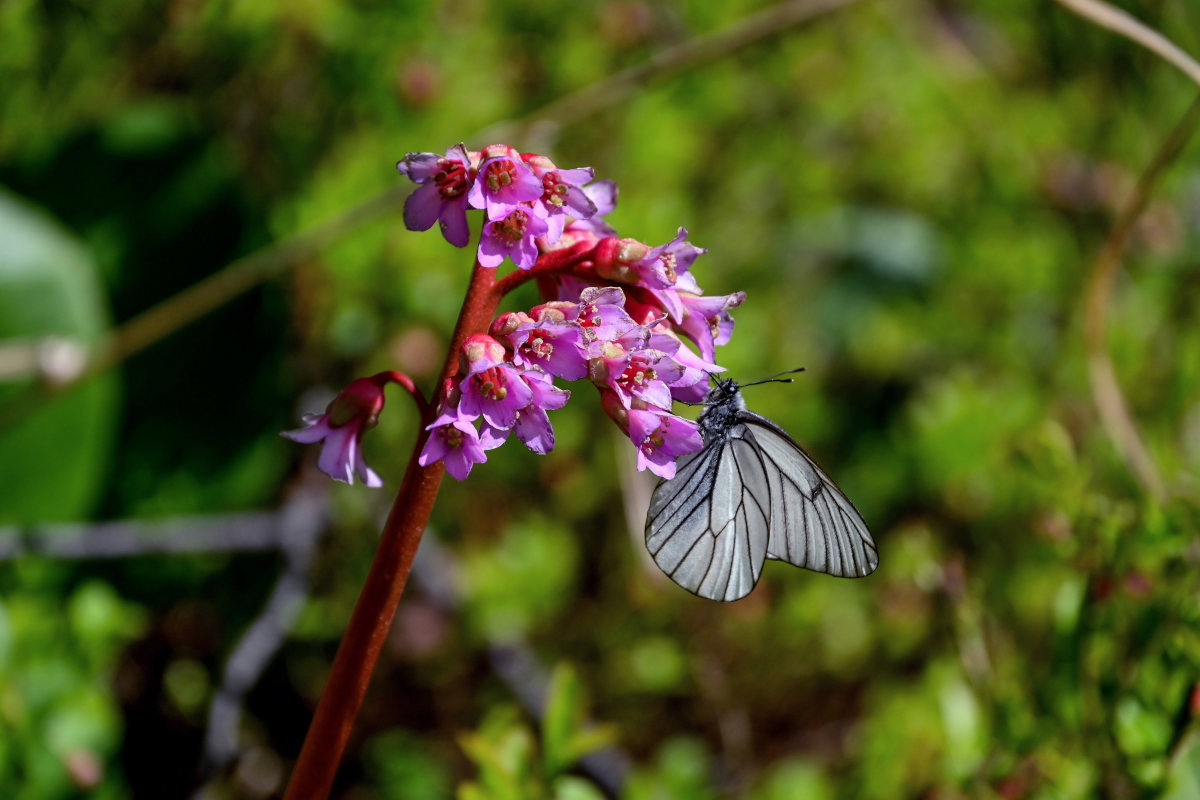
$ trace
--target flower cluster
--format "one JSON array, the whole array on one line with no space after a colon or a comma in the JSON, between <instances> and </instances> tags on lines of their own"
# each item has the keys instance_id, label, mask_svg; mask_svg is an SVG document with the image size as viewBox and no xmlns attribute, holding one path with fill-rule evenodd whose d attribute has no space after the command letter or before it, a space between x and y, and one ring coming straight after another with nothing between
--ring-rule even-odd
<instances>
[{"instance_id":1,"label":"flower cluster","mask_svg":"<svg viewBox=\"0 0 1200 800\"><path fill-rule=\"evenodd\" d=\"M536 278L543 302L529 310L500 313L486 332L477 331L461 345L459 369L438 394L419 464L443 462L449 474L461 480L493 449L514 436L535 453L547 453L555 443L548 412L563 407L571 394L553 382L588 379L600 390L603 408L637 448L638 467L668 478L674 475L676 457L702 448L698 425L671 412L674 400L697 404L705 398L710 376L723 369L715 363L715 348L729 341L734 323L729 311L744 301L744 293L706 296L690 270L704 250L689 242L684 228L668 243L652 247L632 238L620 238L604 219L616 206L617 190L612 181L595 181L590 168L560 170L546 156L520 153L504 144L471 153L460 143L444 154L409 153L397 168L419 186L406 202L404 217L409 230L428 230L437 221L446 240L460 248L469 244L468 208L485 212L477 254L477 269L492 270L509 257L531 279ZM349 481L355 467L369 485L378 480L362 463L358 440L382 407L382 382L362 378L341 394L324 416L309 418L309 429L286 434L303 441L325 440L320 467L334 477ZM364 379L379 390L377 406L362 403L361 422L353 429L343 420L352 389Z\"/></svg>"}]
</instances>

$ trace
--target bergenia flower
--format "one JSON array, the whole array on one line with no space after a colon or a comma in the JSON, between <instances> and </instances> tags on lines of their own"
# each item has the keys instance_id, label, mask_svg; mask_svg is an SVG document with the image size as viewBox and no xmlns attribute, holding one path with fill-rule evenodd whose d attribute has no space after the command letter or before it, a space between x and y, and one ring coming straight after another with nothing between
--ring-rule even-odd
<instances>
[{"instance_id":1,"label":"bergenia flower","mask_svg":"<svg viewBox=\"0 0 1200 800\"><path fill-rule=\"evenodd\" d=\"M536 262L539 250L534 240L548 231L548 223L534 214L531 209L523 207L513 207L502 217L491 220L484 225L478 251L478 262L485 267L498 267L508 255L520 269L531 269Z\"/></svg>"},{"instance_id":2,"label":"bergenia flower","mask_svg":"<svg viewBox=\"0 0 1200 800\"><path fill-rule=\"evenodd\" d=\"M675 476L675 461L679 456L698 451L702 448L703 442L696 423L664 411L628 409L628 433L632 442L638 448L637 465L638 470L648 469L666 480Z\"/></svg>"},{"instance_id":3,"label":"bergenia flower","mask_svg":"<svg viewBox=\"0 0 1200 800\"><path fill-rule=\"evenodd\" d=\"M563 310L550 303L534 309L535 318L519 322L506 338L514 352L514 363L520 366L536 366L555 376L568 380L579 380L587 375L587 359L582 330L578 323L567 320Z\"/></svg>"},{"instance_id":4,"label":"bergenia flower","mask_svg":"<svg viewBox=\"0 0 1200 800\"><path fill-rule=\"evenodd\" d=\"M372 488L383 486L380 477L366 465L361 448L361 436L376 424L384 403L383 387L388 380L384 373L373 377L357 379L340 392L329 405L324 414L309 414L304 416L305 428L282 432L283 436L299 443L312 443L323 441L318 468L333 478L353 485L355 472L367 486Z\"/></svg>"},{"instance_id":5,"label":"bergenia flower","mask_svg":"<svg viewBox=\"0 0 1200 800\"><path fill-rule=\"evenodd\" d=\"M580 187L593 179L594 171L590 168L580 168L560 170L546 156L530 155L525 160L542 183L543 191L541 198L534 204L535 213L547 220L548 226L546 241L551 244L557 242L563 231L568 216L578 219L586 219L597 213L597 207Z\"/></svg>"},{"instance_id":6,"label":"bergenia flower","mask_svg":"<svg viewBox=\"0 0 1200 800\"><path fill-rule=\"evenodd\" d=\"M462 415L457 408L448 408L425 429L431 432L418 459L420 466L428 466L440 460L444 463L446 471L457 480L465 480L474 464L486 462L485 447L481 443L479 434L471 421Z\"/></svg>"},{"instance_id":7,"label":"bergenia flower","mask_svg":"<svg viewBox=\"0 0 1200 800\"><path fill-rule=\"evenodd\" d=\"M460 383L461 397L459 408L464 418L475 419L481 415L494 428L509 429L516 423L518 412L532 401L532 392L521 371L512 364L503 360L504 350L502 345L490 336L477 335L469 337L463 349L468 363L468 373Z\"/></svg>"},{"instance_id":8,"label":"bergenia flower","mask_svg":"<svg viewBox=\"0 0 1200 800\"><path fill-rule=\"evenodd\" d=\"M695 342L705 360L712 360L715 356L715 347L727 343L732 335L734 320L728 311L745 301L745 292L735 292L728 295L700 296L687 293L678 293L684 308L684 313L679 325L680 330Z\"/></svg>"},{"instance_id":9,"label":"bergenia flower","mask_svg":"<svg viewBox=\"0 0 1200 800\"><path fill-rule=\"evenodd\" d=\"M470 157L462 143L448 149L444 158L432 153L410 153L397 164L397 170L420 186L406 199L404 211L405 224L409 230L422 231L430 228L437 221L446 240L457 247L467 246L470 236L466 215L468 191L475 177Z\"/></svg>"},{"instance_id":10,"label":"bergenia flower","mask_svg":"<svg viewBox=\"0 0 1200 800\"><path fill-rule=\"evenodd\" d=\"M669 384L681 380L684 375L685 369L666 352L648 347L650 332L647 328L640 326L631 330L616 340L596 343L590 348L589 375L593 382L604 385L614 391L626 407L632 407L634 399L664 409L670 409L672 400ZM666 341L678 348L679 341L661 337Z\"/></svg>"},{"instance_id":11,"label":"bergenia flower","mask_svg":"<svg viewBox=\"0 0 1200 800\"><path fill-rule=\"evenodd\" d=\"M476 181L472 186L468 196L470 205L475 208L485 209L488 219L496 219L505 215L520 204L538 200L543 194L542 181L537 178L513 148L503 145L493 145L483 149Z\"/></svg>"},{"instance_id":12,"label":"bergenia flower","mask_svg":"<svg viewBox=\"0 0 1200 800\"><path fill-rule=\"evenodd\" d=\"M596 208L595 213L586 218L577 218L566 226L568 231L587 231L599 237L616 237L616 232L603 218L616 208L618 189L616 183L610 180L602 180L590 183L581 189Z\"/></svg>"},{"instance_id":13,"label":"bergenia flower","mask_svg":"<svg viewBox=\"0 0 1200 800\"><path fill-rule=\"evenodd\" d=\"M642 277L644 284L652 288L668 288L675 285L680 275L687 272L698 256L707 252L706 248L700 248L686 241L688 233L685 228L680 227L675 238L665 244L650 248L649 252L632 267Z\"/></svg>"},{"instance_id":14,"label":"bergenia flower","mask_svg":"<svg viewBox=\"0 0 1200 800\"><path fill-rule=\"evenodd\" d=\"M692 404L703 402L707 394L710 376L723 372L725 368L709 361L696 354L690 347L680 341L678 336L664 325L660 325L654 329L650 342L652 347L660 343L662 337L674 337L679 347L671 352L671 357L683 370L674 380L667 380L673 399Z\"/></svg>"},{"instance_id":15,"label":"bergenia flower","mask_svg":"<svg viewBox=\"0 0 1200 800\"><path fill-rule=\"evenodd\" d=\"M591 343L599 341L615 340L637 326L624 308L625 298L624 292L619 287L607 286L599 287L593 286L582 290L577 304L572 307L564 307L565 317L578 323L582 331L585 343Z\"/></svg>"}]
</instances>

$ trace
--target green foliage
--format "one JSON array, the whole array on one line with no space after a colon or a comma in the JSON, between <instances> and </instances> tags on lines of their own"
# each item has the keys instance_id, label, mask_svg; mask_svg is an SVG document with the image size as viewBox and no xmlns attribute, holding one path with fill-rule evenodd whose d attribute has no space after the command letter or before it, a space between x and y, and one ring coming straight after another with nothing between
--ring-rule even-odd
<instances>
[{"instance_id":1,"label":"green foliage","mask_svg":"<svg viewBox=\"0 0 1200 800\"><path fill-rule=\"evenodd\" d=\"M87 582L65 596L65 615L56 596L30 580L24 591L8 594L0 602L0 731L0 787L15 800L52 800L75 797L82 789L103 797L121 788L120 775L104 765L118 753L123 734L119 708L108 690L120 649L143 632L145 621L142 609L119 598L105 582Z\"/></svg>"},{"instance_id":2,"label":"green foliage","mask_svg":"<svg viewBox=\"0 0 1200 800\"><path fill-rule=\"evenodd\" d=\"M93 379L69 393L34 405L19 426L9 422L0 427L0 522L69 520L89 514L106 480L106 462L111 451L116 414L117 384L112 375ZM5 191L0 194L0 341L31 345L53 336L75 352L66 359L78 363L107 328L107 310L93 260L74 237L31 207ZM15 403L28 396L33 380L0 386L0 403Z\"/></svg>"},{"instance_id":3,"label":"green foliage","mask_svg":"<svg viewBox=\"0 0 1200 800\"><path fill-rule=\"evenodd\" d=\"M515 709L506 706L493 709L476 730L459 736L460 745L477 769L476 779L458 786L457 797L461 800L597 800L605 796L589 782L565 773L581 758L612 743L616 734L611 728L591 725L588 721L583 687L575 671L564 663L555 668L548 691L540 731L540 760L538 756L539 741Z\"/></svg>"}]
</instances>

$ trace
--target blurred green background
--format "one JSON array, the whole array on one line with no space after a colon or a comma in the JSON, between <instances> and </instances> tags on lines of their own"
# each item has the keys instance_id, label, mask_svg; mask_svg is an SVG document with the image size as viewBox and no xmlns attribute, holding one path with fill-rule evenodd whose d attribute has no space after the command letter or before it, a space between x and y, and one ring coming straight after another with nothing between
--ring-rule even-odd
<instances>
[{"instance_id":1,"label":"blurred green background","mask_svg":"<svg viewBox=\"0 0 1200 800\"><path fill-rule=\"evenodd\" d=\"M1200 797L1200 579L1200 235L1200 144L1184 148L1140 219L1115 290L1107 341L1130 406L1171 493L1157 504L1137 485L1101 425L1089 387L1083 341L1083 291L1091 264L1136 180L1199 91L1168 65L1044 0L856 2L622 92L611 105L577 107L553 124L516 125L550 102L765 7L758 2L434 2L230 0L6 0L0 13L0 350L58 335L86 345L228 264L400 185L393 164L406 153L503 140L619 182L621 202L610 220L624 235L659 244L683 224L708 252L694 271L709 293L748 292L720 362L743 380L806 365L796 385L752 388L751 405L792 431L863 510L880 546L881 567L869 580L843 581L773 564L749 599L727 606L696 599L666 581L646 557L638 520L626 519L630 455L585 383L553 418L559 444L546 458L506 446L461 485L447 479L424 546L447 570L425 565L403 600L334 791L354 800L593 798L613 789L629 799ZM442 359L470 268L470 253L404 229L397 206L81 385L53 394L17 368L0 382L0 704L0 798L280 796L414 438L416 413L396 394L365 449L388 486L378 491L308 480L316 453L277 436L355 376L398 367L428 386ZM269 549L95 559L30 554L99 527L153 521L155 538L179 542L189 523L222 531L284 513L299 497L316 498L320 536L315 556L294 562ZM288 637L247 691L233 760L206 767L205 735L226 662L289 567L311 581ZM1123 0L1122 7L1200 53L1200 7L1190 0ZM541 713L521 704L522 681L550 699ZM505 672L514 651L542 666ZM528 286L509 307L535 302Z\"/></svg>"}]
</instances>

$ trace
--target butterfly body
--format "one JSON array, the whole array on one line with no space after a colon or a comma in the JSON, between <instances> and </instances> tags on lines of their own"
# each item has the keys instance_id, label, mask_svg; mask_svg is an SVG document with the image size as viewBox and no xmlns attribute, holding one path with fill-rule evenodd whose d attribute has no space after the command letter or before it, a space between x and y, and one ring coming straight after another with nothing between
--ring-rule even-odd
<instances>
[{"instance_id":1,"label":"butterfly body","mask_svg":"<svg viewBox=\"0 0 1200 800\"><path fill-rule=\"evenodd\" d=\"M740 599L753 590L767 557L840 577L864 577L878 565L877 550L859 511L787 433L770 420L747 409L736 381L719 379L705 400L706 409L697 421L704 444L701 450L678 459L675 478L660 481L652 496L646 524L646 544L654 560L677 584L702 597L725 601Z\"/></svg>"}]
</instances>

